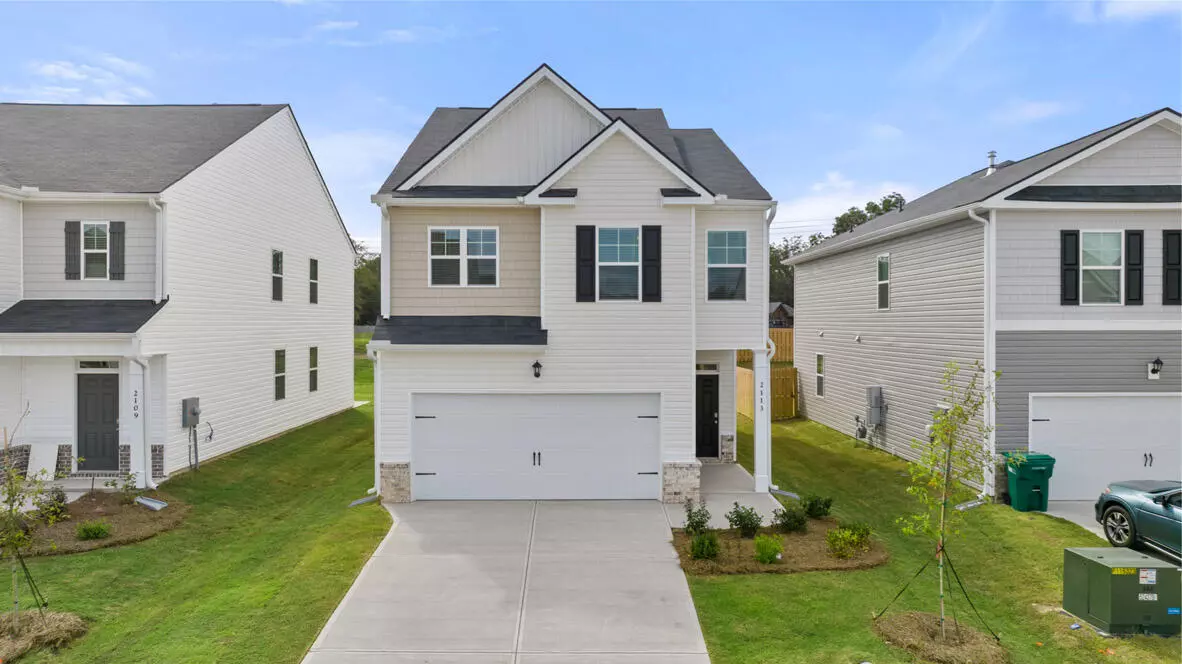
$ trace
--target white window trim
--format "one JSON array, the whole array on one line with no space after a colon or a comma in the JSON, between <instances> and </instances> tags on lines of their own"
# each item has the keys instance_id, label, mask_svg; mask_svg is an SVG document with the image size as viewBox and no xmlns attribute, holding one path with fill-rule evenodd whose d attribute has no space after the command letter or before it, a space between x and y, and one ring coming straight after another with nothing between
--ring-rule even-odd
<instances>
[{"instance_id":1,"label":"white window trim","mask_svg":"<svg viewBox=\"0 0 1182 664\"><path fill-rule=\"evenodd\" d=\"M821 378L823 382L826 376L825 371L825 353L815 353L813 366L814 372L814 396L821 399L825 399L823 392L818 394L816 378ZM817 358L821 358L822 362L822 372L816 372L816 362Z\"/></svg>"},{"instance_id":2,"label":"white window trim","mask_svg":"<svg viewBox=\"0 0 1182 664\"><path fill-rule=\"evenodd\" d=\"M1081 230L1079 240L1079 306L1098 307L1124 307L1125 303L1126 241L1124 230L1113 229L1109 230L1097 229ZM1083 260L1084 250L1084 237L1088 234L1120 234L1120 266L1096 266L1086 267ZM1088 303L1084 301L1083 279L1085 270L1090 271L1117 271L1119 276L1118 294L1120 301L1107 303L1099 302Z\"/></svg>"},{"instance_id":3,"label":"white window trim","mask_svg":"<svg viewBox=\"0 0 1182 664\"><path fill-rule=\"evenodd\" d=\"M705 265L704 276L704 298L706 302L717 303L746 303L748 299L749 283L746 278L750 276L750 233L745 228L707 228L704 240L704 261ZM709 235L713 232L743 232L745 239L745 254L746 261L742 264L718 264L712 265L709 260ZM743 267L745 271L745 278L744 297L740 299L714 299L710 298L709 275L711 268L732 268L735 267Z\"/></svg>"},{"instance_id":4,"label":"white window trim","mask_svg":"<svg viewBox=\"0 0 1182 664\"><path fill-rule=\"evenodd\" d=\"M642 267L643 249L643 229L638 226L613 226L595 226L595 286L596 300L611 303L643 302L643 271ZM610 298L605 300L600 297L599 278L601 265L614 266L635 266L637 270L637 297L633 299ZM621 230L637 230L637 260L633 262L613 262L601 263L599 252L600 248L599 233L602 229Z\"/></svg>"},{"instance_id":5,"label":"white window trim","mask_svg":"<svg viewBox=\"0 0 1182 664\"><path fill-rule=\"evenodd\" d=\"M285 269L286 258L282 250L271 248L271 258L272 268L271 297L269 298L271 302L283 302L286 297L285 279L283 270ZM277 300L274 298L273 281L276 276L281 280L282 297ZM274 257L277 252L280 256L281 265L279 273L274 271Z\"/></svg>"},{"instance_id":6,"label":"white window trim","mask_svg":"<svg viewBox=\"0 0 1182 664\"><path fill-rule=\"evenodd\" d=\"M893 300L893 295L891 287L891 279L893 268L891 260L891 254L888 252L879 254L875 257L876 285L875 293L876 305L876 310L881 311L890 311ZM882 258L886 258L888 267L888 277L885 281L878 278L878 269L879 263ZM880 306L878 290L880 286L885 283L887 286L888 302L885 308Z\"/></svg>"},{"instance_id":7,"label":"white window trim","mask_svg":"<svg viewBox=\"0 0 1182 664\"><path fill-rule=\"evenodd\" d=\"M309 347L309 392L319 391L318 373L319 365L319 357L318 346L314 347ZM312 381L310 376L315 375L316 379L316 390L311 390ZM312 362L313 354L312 352L314 348L316 350L315 357L316 361L314 365Z\"/></svg>"},{"instance_id":8,"label":"white window trim","mask_svg":"<svg viewBox=\"0 0 1182 664\"><path fill-rule=\"evenodd\" d=\"M427 263L428 287L435 288L499 288L501 284L500 275L500 249L503 239L500 228L496 226L432 226L428 228L427 245ZM471 256L475 259L491 259L495 260L496 271L494 284L468 284L468 256L467 252L468 238L468 232L473 230L492 230L496 232L496 253L492 256ZM460 232L460 254L456 256L432 256L431 251L431 234L435 231L447 231L455 230ZM459 284L433 284L433 259L459 259Z\"/></svg>"},{"instance_id":9,"label":"white window trim","mask_svg":"<svg viewBox=\"0 0 1182 664\"><path fill-rule=\"evenodd\" d=\"M75 372L78 374L117 374L121 373L121 365L118 360L95 358L84 358L78 360L75 365ZM113 363L113 366L97 368L84 368L81 366L82 362L102 362Z\"/></svg>"},{"instance_id":10,"label":"white window trim","mask_svg":"<svg viewBox=\"0 0 1182 664\"><path fill-rule=\"evenodd\" d=\"M273 379L271 384L272 390L273 401L286 400L288 389L288 385L286 381L287 374L286 369L288 359L286 355L286 349L273 349L272 357L273 375ZM279 352L283 352L284 358L284 370L281 372L273 370L276 356ZM276 397L275 392L275 379L280 378L281 376L284 380L284 386L282 399Z\"/></svg>"},{"instance_id":11,"label":"white window trim","mask_svg":"<svg viewBox=\"0 0 1182 664\"><path fill-rule=\"evenodd\" d=\"M82 220L80 229L81 235L80 241L81 255L81 280L105 281L110 280L110 249L111 243L110 234L109 221L89 220ZM106 244L106 248L102 250L90 250L86 249L86 230L87 226L102 226L104 229ZM90 277L86 276L86 254L103 254L105 259L105 268L103 277Z\"/></svg>"},{"instance_id":12,"label":"white window trim","mask_svg":"<svg viewBox=\"0 0 1182 664\"><path fill-rule=\"evenodd\" d=\"M309 288L310 292L313 284L315 284L317 292L317 297L316 302L311 304L319 304L319 292L318 287L320 282L319 279L319 259L314 257L309 257ZM316 261L317 270L317 274L315 278L312 277L311 272L311 267L312 261Z\"/></svg>"}]
</instances>

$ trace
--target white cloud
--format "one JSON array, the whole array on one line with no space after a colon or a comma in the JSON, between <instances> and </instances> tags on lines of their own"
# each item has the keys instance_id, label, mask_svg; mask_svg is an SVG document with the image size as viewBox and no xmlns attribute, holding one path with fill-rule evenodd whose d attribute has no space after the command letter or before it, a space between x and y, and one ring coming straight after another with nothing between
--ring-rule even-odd
<instances>
[{"instance_id":1,"label":"white cloud","mask_svg":"<svg viewBox=\"0 0 1182 664\"><path fill-rule=\"evenodd\" d=\"M775 242L784 237L807 236L818 232L831 233L835 217L852 207L863 207L868 201L877 200L890 193L897 192L909 200L919 194L917 188L910 183L888 181L863 183L851 180L838 171L828 171L823 179L810 185L808 191L799 196L785 198L779 202L776 217L770 229L771 240Z\"/></svg>"},{"instance_id":2,"label":"white cloud","mask_svg":"<svg viewBox=\"0 0 1182 664\"><path fill-rule=\"evenodd\" d=\"M986 12L966 20L952 20L946 15L942 15L938 29L915 52L903 72L904 78L917 82L926 82L938 79L951 70L965 54L976 47L992 25L999 13L1001 3L995 1Z\"/></svg>"},{"instance_id":3,"label":"white cloud","mask_svg":"<svg viewBox=\"0 0 1182 664\"><path fill-rule=\"evenodd\" d=\"M1164 16L1182 16L1182 3L1175 0L1088 0L1083 1L1054 3L1054 10L1065 13L1076 22L1085 23L1116 22L1136 22Z\"/></svg>"},{"instance_id":4,"label":"white cloud","mask_svg":"<svg viewBox=\"0 0 1182 664\"><path fill-rule=\"evenodd\" d=\"M904 131L893 124L875 122L870 124L866 129L867 135L874 140L885 141L896 139L902 137Z\"/></svg>"},{"instance_id":5,"label":"white cloud","mask_svg":"<svg viewBox=\"0 0 1182 664\"><path fill-rule=\"evenodd\" d=\"M36 61L27 63L26 69L31 78L30 82L22 86L4 86L0 91L5 97L26 102L57 103L123 104L142 102L152 98L153 94L140 84L128 80L128 78L144 78L151 75L151 70L144 65L106 53L86 54L84 61L66 60Z\"/></svg>"},{"instance_id":6,"label":"white cloud","mask_svg":"<svg viewBox=\"0 0 1182 664\"><path fill-rule=\"evenodd\" d=\"M420 26L406 28L388 29L383 32L383 36L389 41L396 43L437 43L451 40L459 36L459 31L453 26L442 27Z\"/></svg>"},{"instance_id":7,"label":"white cloud","mask_svg":"<svg viewBox=\"0 0 1182 664\"><path fill-rule=\"evenodd\" d=\"M358 21L330 21L332 20L322 22L314 26L314 30L321 31L339 31L350 30L356 28L360 25Z\"/></svg>"},{"instance_id":8,"label":"white cloud","mask_svg":"<svg viewBox=\"0 0 1182 664\"><path fill-rule=\"evenodd\" d=\"M989 117L993 122L1012 125L1027 124L1039 121L1067 113L1070 109L1067 104L1057 101L1040 101L1015 99L992 112Z\"/></svg>"},{"instance_id":9,"label":"white cloud","mask_svg":"<svg viewBox=\"0 0 1182 664\"><path fill-rule=\"evenodd\" d=\"M365 239L372 249L379 244L371 241L380 235L380 214L376 206L369 202L369 197L378 190L405 149L409 142L404 136L389 132L366 130L346 130L308 136L309 145L348 229L356 237Z\"/></svg>"},{"instance_id":10,"label":"white cloud","mask_svg":"<svg viewBox=\"0 0 1182 664\"><path fill-rule=\"evenodd\" d=\"M99 53L94 56L97 61L108 69L123 75L128 76L142 78L146 78L152 76L152 70L148 67L140 63L121 58L107 53Z\"/></svg>"}]
</instances>

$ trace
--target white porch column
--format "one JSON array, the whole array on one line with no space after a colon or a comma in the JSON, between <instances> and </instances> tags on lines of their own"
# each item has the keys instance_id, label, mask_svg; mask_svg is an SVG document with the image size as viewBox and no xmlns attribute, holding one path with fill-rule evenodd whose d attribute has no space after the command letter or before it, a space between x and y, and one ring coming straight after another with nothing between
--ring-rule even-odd
<instances>
[{"instance_id":1,"label":"white porch column","mask_svg":"<svg viewBox=\"0 0 1182 664\"><path fill-rule=\"evenodd\" d=\"M756 492L767 492L770 487L771 452L770 445L771 409L770 378L770 366L769 355L765 349L753 349L754 385L754 475Z\"/></svg>"},{"instance_id":2,"label":"white porch column","mask_svg":"<svg viewBox=\"0 0 1182 664\"><path fill-rule=\"evenodd\" d=\"M144 489L147 484L144 468L149 467L145 452L146 392L146 377L144 368L133 357L125 357L123 363L127 367L128 387L125 394L126 401L120 409L119 425L120 435L120 444L130 445L130 459L129 472L134 473L136 486Z\"/></svg>"}]
</instances>

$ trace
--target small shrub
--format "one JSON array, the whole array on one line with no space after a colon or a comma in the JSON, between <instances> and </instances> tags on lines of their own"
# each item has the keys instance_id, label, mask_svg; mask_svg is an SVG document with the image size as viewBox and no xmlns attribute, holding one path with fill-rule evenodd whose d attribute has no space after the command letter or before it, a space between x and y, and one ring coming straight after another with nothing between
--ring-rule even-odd
<instances>
[{"instance_id":1,"label":"small shrub","mask_svg":"<svg viewBox=\"0 0 1182 664\"><path fill-rule=\"evenodd\" d=\"M777 562L781 557L783 550L783 544L778 536L758 535L754 541L755 557L758 562L766 564L771 564Z\"/></svg>"},{"instance_id":2,"label":"small shrub","mask_svg":"<svg viewBox=\"0 0 1182 664\"><path fill-rule=\"evenodd\" d=\"M714 532L706 532L695 535L691 543L691 558L699 560L714 560L719 556L720 550L720 545L717 536Z\"/></svg>"},{"instance_id":3,"label":"small shrub","mask_svg":"<svg viewBox=\"0 0 1182 664\"><path fill-rule=\"evenodd\" d=\"M684 531L690 535L698 535L704 533L708 530L711 515L704 502L696 505L692 500L685 503L685 522Z\"/></svg>"},{"instance_id":4,"label":"small shrub","mask_svg":"<svg viewBox=\"0 0 1182 664\"><path fill-rule=\"evenodd\" d=\"M804 532L807 528L807 515L804 509L798 505L791 505L784 508L775 510L773 513L772 521L776 528L782 532L788 533L795 532Z\"/></svg>"},{"instance_id":5,"label":"small shrub","mask_svg":"<svg viewBox=\"0 0 1182 664\"><path fill-rule=\"evenodd\" d=\"M870 536L871 530L869 526L863 523L852 523L829 530L826 537L827 544L830 554L839 559L847 559L868 551L870 547Z\"/></svg>"},{"instance_id":6,"label":"small shrub","mask_svg":"<svg viewBox=\"0 0 1182 664\"><path fill-rule=\"evenodd\" d=\"M741 537L748 539L754 538L762 525L762 517L754 508L739 505L736 501L733 508L726 513L726 518L731 528L738 530Z\"/></svg>"},{"instance_id":7,"label":"small shrub","mask_svg":"<svg viewBox=\"0 0 1182 664\"><path fill-rule=\"evenodd\" d=\"M801 503L809 518L818 519L829 515L834 498L821 496L814 494L810 494L803 497Z\"/></svg>"},{"instance_id":8,"label":"small shrub","mask_svg":"<svg viewBox=\"0 0 1182 664\"><path fill-rule=\"evenodd\" d=\"M120 495L120 499L123 504L128 505L133 504L140 493L140 489L135 484L136 473L128 473L104 482L104 486L117 491Z\"/></svg>"},{"instance_id":9,"label":"small shrub","mask_svg":"<svg viewBox=\"0 0 1182 664\"><path fill-rule=\"evenodd\" d=\"M86 521L78 524L76 528L76 538L83 541L92 540L103 539L110 536L111 530L110 524L101 520L95 521Z\"/></svg>"},{"instance_id":10,"label":"small shrub","mask_svg":"<svg viewBox=\"0 0 1182 664\"><path fill-rule=\"evenodd\" d=\"M38 519L48 524L55 523L68 518L67 503L67 497L63 488L59 486L54 486L37 500L35 505Z\"/></svg>"}]
</instances>

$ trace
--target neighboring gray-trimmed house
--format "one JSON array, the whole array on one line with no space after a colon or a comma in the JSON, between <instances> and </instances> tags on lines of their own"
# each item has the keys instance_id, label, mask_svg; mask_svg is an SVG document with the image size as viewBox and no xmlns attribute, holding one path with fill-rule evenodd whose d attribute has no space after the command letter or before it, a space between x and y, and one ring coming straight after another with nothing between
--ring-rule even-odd
<instances>
[{"instance_id":1,"label":"neighboring gray-trimmed house","mask_svg":"<svg viewBox=\"0 0 1182 664\"><path fill-rule=\"evenodd\" d=\"M946 362L981 363L989 371L1001 371L989 424L996 426L990 444L996 452L1034 449L1059 458L1051 488L1051 499L1092 499L1110 481L1134 478L1177 479L1182 470L1182 185L1182 144L1177 111L1167 108L1132 119L1020 161L1006 161L968 175L791 259L795 272L795 348L801 408L806 417L856 436L866 424L868 388L881 386L886 408L882 426L865 426L866 440L903 457L914 458L911 440L925 436L930 416L944 396L938 382Z\"/></svg>"},{"instance_id":2,"label":"neighboring gray-trimmed house","mask_svg":"<svg viewBox=\"0 0 1182 664\"><path fill-rule=\"evenodd\" d=\"M767 230L776 204L711 129L671 130L661 109L600 109L544 64L490 108L439 108L434 111L373 200L382 209L382 312L368 350L375 361L375 481L385 502L431 499L639 498L677 501L698 497L701 461L733 461L736 429L734 372L737 349L767 349ZM765 405L756 421L756 489L768 490L770 417ZM755 374L767 394L768 357L757 351Z\"/></svg>"},{"instance_id":3,"label":"neighboring gray-trimmed house","mask_svg":"<svg viewBox=\"0 0 1182 664\"><path fill-rule=\"evenodd\" d=\"M108 475L133 472L140 487L188 467L195 455L206 460L352 406L352 246L289 107L285 105L111 106L0 104L0 426L8 427L22 463L35 470ZM194 451L192 430L182 425L182 399L198 397L200 412Z\"/></svg>"}]
</instances>

